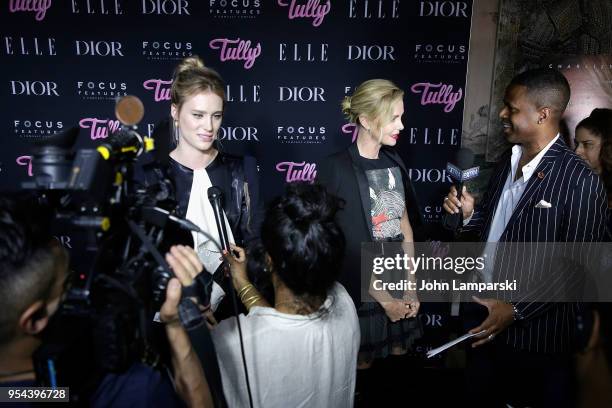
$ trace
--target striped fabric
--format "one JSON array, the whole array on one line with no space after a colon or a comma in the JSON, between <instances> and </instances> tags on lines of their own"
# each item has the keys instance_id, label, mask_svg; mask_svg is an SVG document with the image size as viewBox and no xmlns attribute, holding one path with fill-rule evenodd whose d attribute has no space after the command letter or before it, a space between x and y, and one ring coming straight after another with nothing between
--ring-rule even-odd
<instances>
[{"instance_id":1,"label":"striped fabric","mask_svg":"<svg viewBox=\"0 0 612 408\"><path fill-rule=\"evenodd\" d=\"M530 251L519 251L500 245L495 256L494 280L516 279L521 284L526 285L531 294L517 303L517 308L525 318L524 322L512 325L498 336L498 341L505 341L511 348L544 353L567 351L572 348L576 312L580 307L580 303L567 303L537 302L533 299L554 299L575 284L579 284L580 272L577 264L589 254L581 244L602 241L605 231L607 201L604 188L598 176L559 138L544 156L530 180L507 225L499 240L500 243L538 243L568 242L573 244L564 246L571 249L562 256L576 260L576 264L564 263L564 270L532 267L537 264L545 264L549 256L557 256L549 245L534 258L533 244ZM473 233L484 243L487 239L494 213L510 169L510 155L506 155L496 168L481 202L476 207L472 219L461 231ZM540 199L552 204L551 208L535 208Z\"/></svg>"}]
</instances>

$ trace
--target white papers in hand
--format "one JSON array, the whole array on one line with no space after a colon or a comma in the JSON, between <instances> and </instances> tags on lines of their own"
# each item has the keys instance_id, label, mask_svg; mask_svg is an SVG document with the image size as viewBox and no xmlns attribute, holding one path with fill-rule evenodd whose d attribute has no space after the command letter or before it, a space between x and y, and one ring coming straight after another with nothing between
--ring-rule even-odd
<instances>
[{"instance_id":1,"label":"white papers in hand","mask_svg":"<svg viewBox=\"0 0 612 408\"><path fill-rule=\"evenodd\" d=\"M427 357L430 358L440 353L445 350L458 344L470 338L484 334L485 330L477 333L467 333L462 336L457 338L434 349L432 349L427 352Z\"/></svg>"}]
</instances>

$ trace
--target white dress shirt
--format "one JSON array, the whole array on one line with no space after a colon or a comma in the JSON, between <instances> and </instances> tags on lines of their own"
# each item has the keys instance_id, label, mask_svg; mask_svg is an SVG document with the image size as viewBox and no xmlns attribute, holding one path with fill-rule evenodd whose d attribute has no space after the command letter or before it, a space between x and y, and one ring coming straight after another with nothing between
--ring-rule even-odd
<instances>
[{"instance_id":1,"label":"white dress shirt","mask_svg":"<svg viewBox=\"0 0 612 408\"><path fill-rule=\"evenodd\" d=\"M483 253L485 257L485 266L481 273L481 279L485 282L491 282L495 255L495 248L497 243L505 230L510 219L527 186L530 179L537 168L542 158L559 137L559 134L548 144L528 163L522 167L522 177L515 181L516 176L520 160L522 156L523 150L521 145L512 146L511 167L495 210L494 216L491 224L487 240L487 244ZM471 215L464 221L464 225L468 224L472 217Z\"/></svg>"}]
</instances>

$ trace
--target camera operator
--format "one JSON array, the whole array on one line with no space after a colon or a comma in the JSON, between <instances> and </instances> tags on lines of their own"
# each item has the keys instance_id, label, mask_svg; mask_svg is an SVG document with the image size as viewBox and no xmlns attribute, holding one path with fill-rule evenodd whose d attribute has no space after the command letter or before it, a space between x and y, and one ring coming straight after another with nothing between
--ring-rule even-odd
<instances>
[{"instance_id":1,"label":"camera operator","mask_svg":"<svg viewBox=\"0 0 612 408\"><path fill-rule=\"evenodd\" d=\"M323 187L303 184L288 185L286 194L272 203L263 222L262 239L265 252L263 257L264 273L269 273L274 290L274 303L268 303L247 278L246 257L244 249L232 246L233 257L226 254L235 288L248 311L248 315L239 315L254 407L325 406L352 407L360 333L355 307L346 290L336 281L345 244L344 236L334 219L340 203L338 199L327 193ZM228 318L211 330L221 372L224 393L229 407L248 407L249 403L236 319ZM174 247L166 259L183 286L190 285L202 267L193 249L186 247ZM206 390L206 384L201 368L190 347L186 347L184 362L185 370L176 369L177 383L191 384L188 391L194 391L198 386ZM174 322L180 289L174 282L168 289L167 299L162 309L162 320ZM179 325L175 330L180 333L182 329Z\"/></svg>"},{"instance_id":2,"label":"camera operator","mask_svg":"<svg viewBox=\"0 0 612 408\"><path fill-rule=\"evenodd\" d=\"M0 200L0 311L0 386L27 387L37 385L32 355L46 340L47 335L53 328L64 289L64 284L68 279L68 254L58 241L52 237L44 226L48 219L35 220L36 215L40 215L40 209L30 200L18 199L2 196ZM183 406L166 377L144 364L133 363L124 374L106 374L97 385L95 393L85 405L96 406L154 406L167 407Z\"/></svg>"}]
</instances>

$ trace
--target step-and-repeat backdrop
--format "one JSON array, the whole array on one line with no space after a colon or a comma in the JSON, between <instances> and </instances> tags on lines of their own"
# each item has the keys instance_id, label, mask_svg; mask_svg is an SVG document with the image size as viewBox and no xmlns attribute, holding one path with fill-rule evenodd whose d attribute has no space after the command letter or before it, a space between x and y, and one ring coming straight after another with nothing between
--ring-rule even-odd
<instances>
[{"instance_id":1,"label":"step-and-repeat backdrop","mask_svg":"<svg viewBox=\"0 0 612 408\"><path fill-rule=\"evenodd\" d=\"M30 143L76 125L81 128L76 147L92 147L104 140L119 124L114 115L114 99L129 94L138 96L144 103L146 114L138 129L142 134L151 135L156 124L169 116L171 73L181 58L198 54L206 64L220 72L226 82L227 105L220 137L226 151L257 156L266 201L282 192L284 183L316 179L316 162L324 156L347 147L356 137L355 127L345 122L340 110L340 101L362 81L373 78L388 78L405 90L404 127L397 146L407 165L426 220L434 226L442 215L441 200L451 182L444 165L461 143L462 120L472 1L364 0L6 0L0 8L1 107L0 188L13 188L30 176ZM445 316L424 310L423 321L428 328L441 328Z\"/></svg>"}]
</instances>

